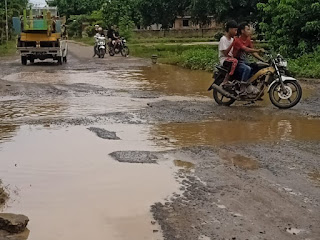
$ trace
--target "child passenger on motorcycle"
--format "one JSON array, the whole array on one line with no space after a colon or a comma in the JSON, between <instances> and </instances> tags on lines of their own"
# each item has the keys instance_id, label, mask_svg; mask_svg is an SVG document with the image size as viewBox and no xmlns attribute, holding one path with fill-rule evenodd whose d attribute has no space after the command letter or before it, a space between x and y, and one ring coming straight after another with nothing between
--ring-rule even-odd
<instances>
[{"instance_id":1,"label":"child passenger on motorcycle","mask_svg":"<svg viewBox=\"0 0 320 240\"><path fill-rule=\"evenodd\" d=\"M226 23L226 32L224 36L220 39L219 46L219 56L220 64L231 70L227 73L225 78L222 84L224 84L228 82L230 75L231 77L234 73L238 63L237 59L233 57L233 49L234 37L236 36L238 28L237 22L233 20Z\"/></svg>"}]
</instances>

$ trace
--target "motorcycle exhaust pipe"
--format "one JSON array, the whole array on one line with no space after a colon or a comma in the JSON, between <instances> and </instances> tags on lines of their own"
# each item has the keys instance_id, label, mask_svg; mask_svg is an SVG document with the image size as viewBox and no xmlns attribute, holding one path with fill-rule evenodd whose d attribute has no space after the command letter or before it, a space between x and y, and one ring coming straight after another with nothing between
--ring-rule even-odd
<instances>
[{"instance_id":1,"label":"motorcycle exhaust pipe","mask_svg":"<svg viewBox=\"0 0 320 240\"><path fill-rule=\"evenodd\" d=\"M211 89L214 89L218 91L219 93L228 98L231 98L235 100L238 99L233 95L231 94L226 91L221 87L215 84L212 84Z\"/></svg>"}]
</instances>

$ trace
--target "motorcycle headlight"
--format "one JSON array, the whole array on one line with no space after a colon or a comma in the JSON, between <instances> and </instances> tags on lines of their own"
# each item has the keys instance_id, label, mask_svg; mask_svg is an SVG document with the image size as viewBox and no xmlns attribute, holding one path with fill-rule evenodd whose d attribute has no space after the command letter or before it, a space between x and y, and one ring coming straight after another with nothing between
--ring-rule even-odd
<instances>
[{"instance_id":1,"label":"motorcycle headlight","mask_svg":"<svg viewBox=\"0 0 320 240\"><path fill-rule=\"evenodd\" d=\"M289 63L285 60L281 60L283 61L280 61L278 65L281 67L287 68L288 64Z\"/></svg>"}]
</instances>

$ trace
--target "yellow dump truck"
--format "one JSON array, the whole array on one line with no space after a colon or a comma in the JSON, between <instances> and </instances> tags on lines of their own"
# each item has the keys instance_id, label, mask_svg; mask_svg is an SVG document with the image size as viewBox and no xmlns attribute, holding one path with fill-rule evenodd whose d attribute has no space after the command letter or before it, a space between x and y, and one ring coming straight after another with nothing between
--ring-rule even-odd
<instances>
[{"instance_id":1,"label":"yellow dump truck","mask_svg":"<svg viewBox=\"0 0 320 240\"><path fill-rule=\"evenodd\" d=\"M28 59L32 64L37 59L43 60L48 59L56 60L60 64L67 61L68 48L67 41L67 36L65 24L65 19L58 16L56 7L45 7L43 8L36 8L25 10L20 18L13 18L13 24L15 32L18 34L17 48L21 56L21 62L23 65L27 65Z\"/></svg>"}]
</instances>

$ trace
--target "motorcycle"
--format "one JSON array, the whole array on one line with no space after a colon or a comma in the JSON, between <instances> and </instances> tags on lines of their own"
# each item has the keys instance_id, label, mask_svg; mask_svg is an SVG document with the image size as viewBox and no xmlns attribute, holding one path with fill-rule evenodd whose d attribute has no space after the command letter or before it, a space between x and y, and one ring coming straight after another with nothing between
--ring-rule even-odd
<instances>
[{"instance_id":1,"label":"motorcycle","mask_svg":"<svg viewBox=\"0 0 320 240\"><path fill-rule=\"evenodd\" d=\"M111 47L109 47L109 54L110 56L114 56L116 54L122 53L120 54L124 57L127 57L129 54L129 49L126 44L126 40L123 38L118 39L120 40L113 40L112 43Z\"/></svg>"},{"instance_id":2,"label":"motorcycle","mask_svg":"<svg viewBox=\"0 0 320 240\"><path fill-rule=\"evenodd\" d=\"M267 91L272 104L280 109L286 109L294 107L301 100L302 94L302 89L298 81L294 78L289 76L289 73L287 69L287 62L279 53L275 58L270 54L266 54L270 59L268 63L260 62L251 64L253 75L246 83L236 80L237 76L230 77L229 82L225 84L222 84L226 75L230 70L222 66L216 66L217 70L214 73L214 81L207 91L213 90L213 97L218 105L228 106L232 105L235 101L247 101L254 102L260 100L263 95L266 88L268 87Z\"/></svg>"},{"instance_id":3,"label":"motorcycle","mask_svg":"<svg viewBox=\"0 0 320 240\"><path fill-rule=\"evenodd\" d=\"M94 54L98 55L99 58L104 58L104 57L106 53L106 38L104 36L100 36L95 38L96 40L96 44L95 49L96 53Z\"/></svg>"}]
</instances>

